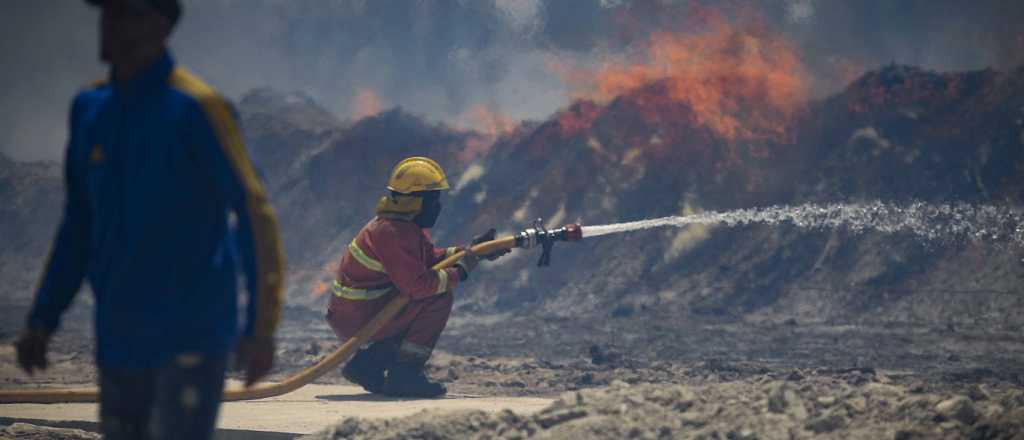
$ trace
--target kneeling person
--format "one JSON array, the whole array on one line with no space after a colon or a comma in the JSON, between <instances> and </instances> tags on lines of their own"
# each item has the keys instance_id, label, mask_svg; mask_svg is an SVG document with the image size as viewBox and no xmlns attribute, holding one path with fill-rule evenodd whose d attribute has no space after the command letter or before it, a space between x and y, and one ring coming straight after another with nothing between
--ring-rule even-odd
<instances>
[{"instance_id":1,"label":"kneeling person","mask_svg":"<svg viewBox=\"0 0 1024 440\"><path fill-rule=\"evenodd\" d=\"M453 301L451 291L462 281L466 280L480 258L496 259L508 251L482 256L467 253L454 267L433 270L432 266L458 251L458 247L436 248L424 230L433 227L441 211L441 192L449 188L445 174L437 163L426 157L412 157L402 161L392 170L387 188L390 192L378 201L375 217L356 235L341 260L326 318L340 339L350 339L397 295L405 295L411 300L393 320L380 329L371 339L372 343L358 352L342 370L344 377L371 392L395 396L420 397L437 397L447 393L444 385L429 380L424 373L424 367L449 317ZM494 239L494 229L474 239L474 244Z\"/></svg>"}]
</instances>

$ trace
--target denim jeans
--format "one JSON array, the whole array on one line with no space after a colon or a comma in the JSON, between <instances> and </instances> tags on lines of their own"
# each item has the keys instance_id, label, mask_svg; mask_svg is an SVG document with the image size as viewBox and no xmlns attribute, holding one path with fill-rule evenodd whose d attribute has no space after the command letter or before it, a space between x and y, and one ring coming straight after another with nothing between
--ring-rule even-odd
<instances>
[{"instance_id":1,"label":"denim jeans","mask_svg":"<svg viewBox=\"0 0 1024 440\"><path fill-rule=\"evenodd\" d=\"M100 368L100 426L106 440L137 439L165 440L170 439L208 439L212 438L223 389L227 358L225 354L213 357L196 353L180 354L164 367L148 369Z\"/></svg>"}]
</instances>

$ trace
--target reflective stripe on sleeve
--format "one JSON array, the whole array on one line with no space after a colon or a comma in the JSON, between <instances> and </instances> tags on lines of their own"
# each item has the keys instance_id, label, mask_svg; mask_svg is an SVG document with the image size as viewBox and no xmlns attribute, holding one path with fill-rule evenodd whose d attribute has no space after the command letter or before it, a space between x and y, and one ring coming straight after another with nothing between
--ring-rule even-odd
<instances>
[{"instance_id":1,"label":"reflective stripe on sleeve","mask_svg":"<svg viewBox=\"0 0 1024 440\"><path fill-rule=\"evenodd\" d=\"M437 271L439 283L437 288L435 294L440 294L446 292L448 289L448 271L445 269L438 269Z\"/></svg>"},{"instance_id":2,"label":"reflective stripe on sleeve","mask_svg":"<svg viewBox=\"0 0 1024 440\"><path fill-rule=\"evenodd\" d=\"M348 249L352 256L361 264L372 271L381 272L385 272L384 268L382 263L366 255L358 246L355 240L353 240L348 247Z\"/></svg>"}]
</instances>

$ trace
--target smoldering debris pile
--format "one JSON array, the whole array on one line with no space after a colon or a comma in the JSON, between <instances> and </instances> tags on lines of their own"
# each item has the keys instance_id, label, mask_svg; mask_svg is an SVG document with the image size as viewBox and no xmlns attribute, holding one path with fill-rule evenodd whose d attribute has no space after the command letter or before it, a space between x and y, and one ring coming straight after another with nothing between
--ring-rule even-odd
<instances>
[{"instance_id":1,"label":"smoldering debris pile","mask_svg":"<svg viewBox=\"0 0 1024 440\"><path fill-rule=\"evenodd\" d=\"M870 382L856 386L834 382L830 380L790 382L755 379L701 386L630 385L618 381L608 388L566 392L550 406L533 415L525 416L507 411L493 414L477 411L441 414L427 411L401 419L381 420L348 419L304 439L450 439L592 438L597 439L644 438L726 438L730 439L835 438L867 439L964 438L1020 438L1024 433L1024 391L993 391L978 387L963 395L933 394L879 382Z\"/></svg>"}]
</instances>

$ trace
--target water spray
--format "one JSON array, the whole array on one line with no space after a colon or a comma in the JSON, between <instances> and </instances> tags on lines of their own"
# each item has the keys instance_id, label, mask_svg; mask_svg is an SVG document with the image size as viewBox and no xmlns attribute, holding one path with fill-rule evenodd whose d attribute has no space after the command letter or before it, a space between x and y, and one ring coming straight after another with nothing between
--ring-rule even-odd
<instances>
[{"instance_id":1,"label":"water spray","mask_svg":"<svg viewBox=\"0 0 1024 440\"><path fill-rule=\"evenodd\" d=\"M754 224L789 224L806 229L844 229L856 233L871 230L884 233L908 233L928 244L950 244L972 242L986 242L1024 246L1024 213L1018 208L991 205L951 204L930 204L918 202L906 205L889 204L876 201L858 204L809 204L794 206L774 206L718 212L711 211L685 216L673 216L614 224L581 227L582 239L606 235L665 227L684 227L695 224L735 226Z\"/></svg>"}]
</instances>

